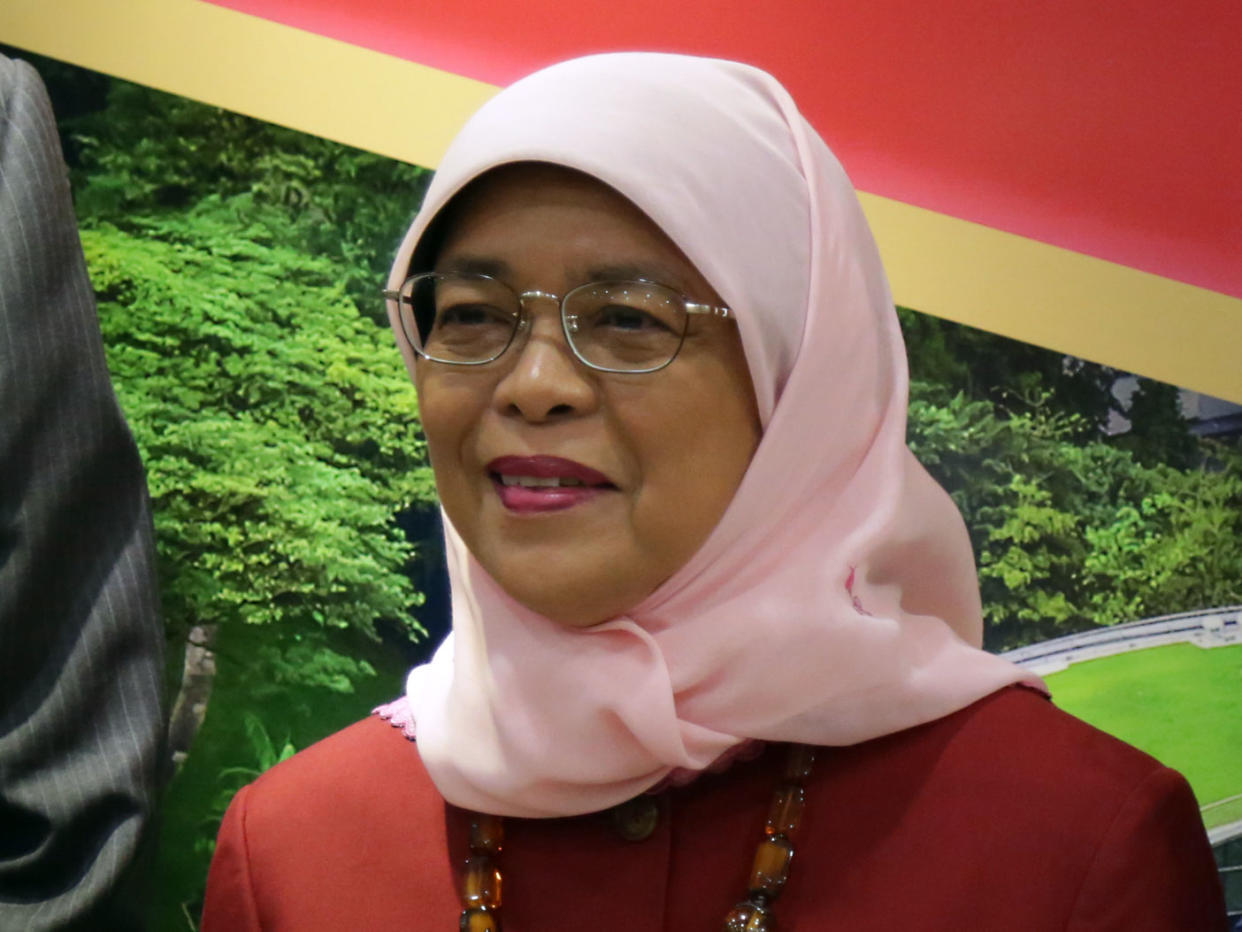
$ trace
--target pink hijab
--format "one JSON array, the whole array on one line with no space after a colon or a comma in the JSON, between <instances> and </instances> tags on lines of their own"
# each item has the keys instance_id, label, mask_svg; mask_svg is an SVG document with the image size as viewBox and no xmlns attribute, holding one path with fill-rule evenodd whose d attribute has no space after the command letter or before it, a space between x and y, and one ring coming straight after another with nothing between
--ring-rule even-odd
<instances>
[{"instance_id":1,"label":"pink hijab","mask_svg":"<svg viewBox=\"0 0 1242 932\"><path fill-rule=\"evenodd\" d=\"M560 627L512 600L472 557L445 518L454 629L430 662L410 672L406 697L384 713L416 729L420 754L439 791L455 805L507 815L545 817L596 811L632 797L680 771L700 771L752 739L846 746L945 716L1010 683L1038 680L980 648L982 623L974 563L961 515L905 447L907 372L903 343L878 252L845 171L773 77L746 64L671 55L636 53L586 57L539 71L497 95L468 122L446 155L396 259L389 287L399 287L427 225L468 182L496 166L517 161L547 161L591 174L629 198L675 241L736 314L764 428L763 439L729 509L699 552L629 614L583 630ZM414 354L394 326L408 367Z\"/></svg>"}]
</instances>

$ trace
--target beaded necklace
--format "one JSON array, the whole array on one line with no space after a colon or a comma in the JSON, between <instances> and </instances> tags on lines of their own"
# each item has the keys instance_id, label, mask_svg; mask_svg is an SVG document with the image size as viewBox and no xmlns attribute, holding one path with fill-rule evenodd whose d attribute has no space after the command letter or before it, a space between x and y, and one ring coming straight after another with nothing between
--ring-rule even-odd
<instances>
[{"instance_id":1,"label":"beaded necklace","mask_svg":"<svg viewBox=\"0 0 1242 932\"><path fill-rule=\"evenodd\" d=\"M814 751L808 745L790 744L781 779L774 792L762 838L756 849L746 897L731 909L724 919L723 932L775 932L772 906L787 882L794 850L791 839L798 826L805 802L805 785L814 761ZM499 860L503 845L503 818L494 815L471 813L468 839L468 851L461 893L462 910L458 932L500 932L501 887L502 883Z\"/></svg>"}]
</instances>

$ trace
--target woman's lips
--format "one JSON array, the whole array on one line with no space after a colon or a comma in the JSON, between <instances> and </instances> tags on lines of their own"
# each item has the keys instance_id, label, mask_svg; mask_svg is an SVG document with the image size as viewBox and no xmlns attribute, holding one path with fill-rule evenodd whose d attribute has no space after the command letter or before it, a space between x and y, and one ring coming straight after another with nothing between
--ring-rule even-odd
<instances>
[{"instance_id":1,"label":"woman's lips","mask_svg":"<svg viewBox=\"0 0 1242 932\"><path fill-rule=\"evenodd\" d=\"M554 456L539 455L535 456L505 456L496 458L487 464L487 468L502 503L508 510L520 513L529 513L564 510L586 501L602 493L616 488L608 477L596 470L574 461Z\"/></svg>"}]
</instances>

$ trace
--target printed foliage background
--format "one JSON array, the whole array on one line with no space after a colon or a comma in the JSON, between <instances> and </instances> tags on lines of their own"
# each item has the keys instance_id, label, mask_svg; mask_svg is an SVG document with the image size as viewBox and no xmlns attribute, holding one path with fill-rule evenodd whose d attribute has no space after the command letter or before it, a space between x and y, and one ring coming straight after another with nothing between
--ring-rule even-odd
<instances>
[{"instance_id":1,"label":"printed foliage background","mask_svg":"<svg viewBox=\"0 0 1242 932\"><path fill-rule=\"evenodd\" d=\"M57 110L114 384L146 463L153 502L170 657L169 694L199 699L206 715L173 723L179 766L165 801L156 928L194 928L216 824L233 791L263 769L397 694L403 671L438 639L446 624L438 522L413 391L392 343L378 295L391 255L427 183L427 171L37 57ZM1160 614L1242 602L1242 458L1236 433L1214 441L1197 436L1175 388L902 309L911 362L910 444L966 515L979 566L989 649L1001 650L1041 639ZM1115 391L1119 378L1133 391L1122 403Z\"/></svg>"}]
</instances>

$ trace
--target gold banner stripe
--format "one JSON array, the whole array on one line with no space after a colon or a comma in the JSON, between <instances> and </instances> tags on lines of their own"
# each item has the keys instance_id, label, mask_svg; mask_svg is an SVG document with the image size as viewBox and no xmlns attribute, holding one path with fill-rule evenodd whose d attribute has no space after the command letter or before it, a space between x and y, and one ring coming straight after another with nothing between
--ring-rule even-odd
<instances>
[{"instance_id":1,"label":"gold banner stripe","mask_svg":"<svg viewBox=\"0 0 1242 932\"><path fill-rule=\"evenodd\" d=\"M1242 403L1242 301L1233 297L864 192L859 196L877 237L897 302L944 318L1230 400Z\"/></svg>"},{"instance_id":2,"label":"gold banner stripe","mask_svg":"<svg viewBox=\"0 0 1242 932\"><path fill-rule=\"evenodd\" d=\"M487 84L194 0L5 0L0 9L0 41L49 56L417 164L435 166L459 125L496 90ZM1242 403L1242 300L881 197L861 195L883 253L898 303L952 320Z\"/></svg>"},{"instance_id":3,"label":"gold banner stripe","mask_svg":"<svg viewBox=\"0 0 1242 932\"><path fill-rule=\"evenodd\" d=\"M195 0L1 0L0 5L0 42L392 157L433 167L466 117L497 91L493 86Z\"/></svg>"}]
</instances>

